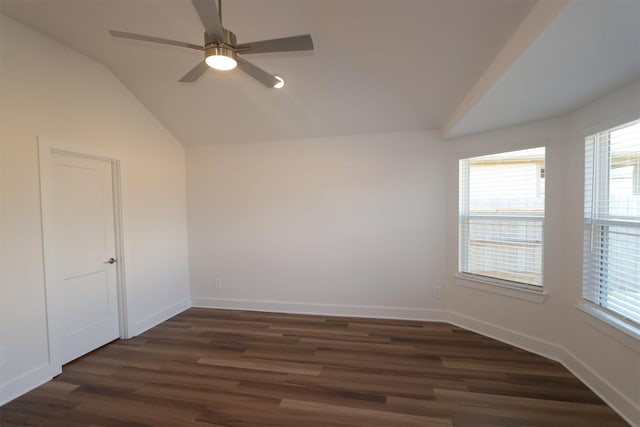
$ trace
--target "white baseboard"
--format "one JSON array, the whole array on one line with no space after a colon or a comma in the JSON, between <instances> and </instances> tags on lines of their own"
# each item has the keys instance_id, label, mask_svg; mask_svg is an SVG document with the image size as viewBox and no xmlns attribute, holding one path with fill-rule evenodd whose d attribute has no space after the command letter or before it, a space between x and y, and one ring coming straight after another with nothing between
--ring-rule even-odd
<instances>
[{"instance_id":1,"label":"white baseboard","mask_svg":"<svg viewBox=\"0 0 640 427\"><path fill-rule=\"evenodd\" d=\"M564 366L585 384L633 427L640 427L640 404L633 402L608 382L597 374L572 353L561 346L490 323L466 316L455 312L447 311L446 320L450 323L515 346L559 362Z\"/></svg>"},{"instance_id":2,"label":"white baseboard","mask_svg":"<svg viewBox=\"0 0 640 427\"><path fill-rule=\"evenodd\" d=\"M1 406L22 395L43 384L52 379L50 372L49 364L43 364L4 384L0 385L0 406Z\"/></svg>"},{"instance_id":3,"label":"white baseboard","mask_svg":"<svg viewBox=\"0 0 640 427\"><path fill-rule=\"evenodd\" d=\"M138 335L167 320L172 317L186 310L191 307L190 300L185 298L176 303L169 306L139 320L134 323L132 330L130 328L130 336L133 337Z\"/></svg>"},{"instance_id":4,"label":"white baseboard","mask_svg":"<svg viewBox=\"0 0 640 427\"><path fill-rule=\"evenodd\" d=\"M242 310L321 315L345 316L352 317L399 319L408 320L435 321L445 321L445 311L437 309L426 309L416 308L349 305L297 303L287 302L213 298L204 298L194 297L192 301L192 307Z\"/></svg>"},{"instance_id":5,"label":"white baseboard","mask_svg":"<svg viewBox=\"0 0 640 427\"><path fill-rule=\"evenodd\" d=\"M562 347L547 341L543 340L494 324L477 319L455 312L447 311L446 320L450 323L515 346L551 359L556 361L561 362L565 351Z\"/></svg>"},{"instance_id":6,"label":"white baseboard","mask_svg":"<svg viewBox=\"0 0 640 427\"><path fill-rule=\"evenodd\" d=\"M570 371L584 383L633 427L640 427L640 402L633 402L625 396L617 391L615 387L592 370L573 353L565 349L565 356L561 363Z\"/></svg>"}]
</instances>

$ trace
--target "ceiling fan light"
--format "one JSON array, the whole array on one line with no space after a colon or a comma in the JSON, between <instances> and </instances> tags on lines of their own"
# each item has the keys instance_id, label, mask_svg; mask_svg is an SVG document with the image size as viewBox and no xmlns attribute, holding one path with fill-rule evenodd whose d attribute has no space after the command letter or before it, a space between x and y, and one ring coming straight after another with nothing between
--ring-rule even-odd
<instances>
[{"instance_id":1,"label":"ceiling fan light","mask_svg":"<svg viewBox=\"0 0 640 427\"><path fill-rule=\"evenodd\" d=\"M237 62L234 56L233 50L227 48L221 47L214 47L207 49L207 55L205 61L209 67L217 70L224 71L228 71L233 69L237 67Z\"/></svg>"},{"instance_id":2,"label":"ceiling fan light","mask_svg":"<svg viewBox=\"0 0 640 427\"><path fill-rule=\"evenodd\" d=\"M278 89L280 89L284 87L285 86L285 82L283 78L279 76L273 76L279 81L275 84L274 84L273 88Z\"/></svg>"}]
</instances>

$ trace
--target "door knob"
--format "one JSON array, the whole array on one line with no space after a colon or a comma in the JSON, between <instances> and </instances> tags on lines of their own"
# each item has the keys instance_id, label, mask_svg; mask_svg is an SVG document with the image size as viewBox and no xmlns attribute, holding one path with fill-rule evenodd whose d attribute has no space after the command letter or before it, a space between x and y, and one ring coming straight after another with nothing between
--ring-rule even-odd
<instances>
[{"instance_id":1,"label":"door knob","mask_svg":"<svg viewBox=\"0 0 640 427\"><path fill-rule=\"evenodd\" d=\"M112 257L105 263L112 264L114 264L116 261L116 259Z\"/></svg>"}]
</instances>

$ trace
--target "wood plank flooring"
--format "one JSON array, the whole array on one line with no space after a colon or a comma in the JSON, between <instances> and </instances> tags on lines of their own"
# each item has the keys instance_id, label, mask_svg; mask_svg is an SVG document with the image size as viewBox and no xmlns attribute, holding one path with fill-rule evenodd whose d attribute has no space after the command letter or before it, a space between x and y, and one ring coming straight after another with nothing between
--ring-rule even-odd
<instances>
[{"instance_id":1,"label":"wood plank flooring","mask_svg":"<svg viewBox=\"0 0 640 427\"><path fill-rule=\"evenodd\" d=\"M224 426L235 427L274 426L309 427L382 426L404 427L599 426L625 426L629 425L560 364L503 343L445 323L384 320L201 309L191 309L133 339L119 340L65 366L62 375L0 408L1 426Z\"/></svg>"}]
</instances>

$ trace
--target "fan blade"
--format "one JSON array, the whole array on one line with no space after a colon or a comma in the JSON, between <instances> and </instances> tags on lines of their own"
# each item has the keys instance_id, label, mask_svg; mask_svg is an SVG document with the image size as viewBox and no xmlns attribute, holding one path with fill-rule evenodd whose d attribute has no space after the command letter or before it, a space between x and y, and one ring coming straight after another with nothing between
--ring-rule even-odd
<instances>
[{"instance_id":1,"label":"fan blade","mask_svg":"<svg viewBox=\"0 0 640 427\"><path fill-rule=\"evenodd\" d=\"M204 60L199 63L180 79L179 82L186 83L192 83L198 80L207 70L209 68Z\"/></svg>"},{"instance_id":2,"label":"fan blade","mask_svg":"<svg viewBox=\"0 0 640 427\"><path fill-rule=\"evenodd\" d=\"M245 54L266 53L275 52L296 51L313 50L313 43L311 35L307 34L303 35L274 39L266 40L240 44L235 46L241 54Z\"/></svg>"},{"instance_id":3,"label":"fan blade","mask_svg":"<svg viewBox=\"0 0 640 427\"><path fill-rule=\"evenodd\" d=\"M238 67L245 72L255 79L262 83L266 86L272 88L279 82L276 78L257 66L239 57L235 57L238 63Z\"/></svg>"},{"instance_id":4,"label":"fan blade","mask_svg":"<svg viewBox=\"0 0 640 427\"><path fill-rule=\"evenodd\" d=\"M223 29L220 18L218 14L218 9L216 4L216 0L191 0L200 18L211 41L218 42L224 41Z\"/></svg>"},{"instance_id":5,"label":"fan blade","mask_svg":"<svg viewBox=\"0 0 640 427\"><path fill-rule=\"evenodd\" d=\"M204 47L188 43L177 41L167 39L144 35L114 30L109 30L112 36L115 37L130 39L143 41L176 46L189 48L194 49L201 51L204 49Z\"/></svg>"}]
</instances>

